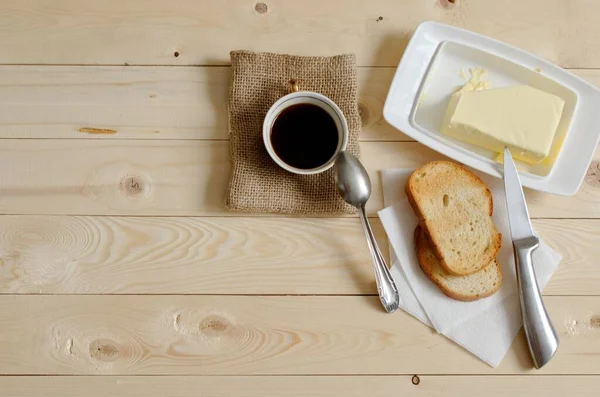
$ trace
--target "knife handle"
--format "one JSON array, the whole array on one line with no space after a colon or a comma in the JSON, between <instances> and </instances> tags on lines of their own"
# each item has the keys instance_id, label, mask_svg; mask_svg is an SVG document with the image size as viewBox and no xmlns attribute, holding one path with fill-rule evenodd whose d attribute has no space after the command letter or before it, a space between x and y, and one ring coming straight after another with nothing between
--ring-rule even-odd
<instances>
[{"instance_id":1,"label":"knife handle","mask_svg":"<svg viewBox=\"0 0 600 397\"><path fill-rule=\"evenodd\" d=\"M513 242L515 257L517 278L524 331L535 368L538 369L545 365L553 356L558 348L559 340L545 308L538 286L532 263L532 251L539 246L539 241L537 237L531 237Z\"/></svg>"}]
</instances>

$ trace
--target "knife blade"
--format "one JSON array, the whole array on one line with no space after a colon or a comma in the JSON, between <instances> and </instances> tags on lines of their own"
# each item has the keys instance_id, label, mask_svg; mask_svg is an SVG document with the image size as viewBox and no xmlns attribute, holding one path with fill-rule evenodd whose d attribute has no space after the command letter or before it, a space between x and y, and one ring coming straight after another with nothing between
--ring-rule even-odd
<instances>
[{"instance_id":1,"label":"knife blade","mask_svg":"<svg viewBox=\"0 0 600 397\"><path fill-rule=\"evenodd\" d=\"M537 237L534 232L531 223L522 187L514 161L508 148L504 149L504 182L506 195L507 209L510 230L513 241L524 239L530 237Z\"/></svg>"},{"instance_id":2,"label":"knife blade","mask_svg":"<svg viewBox=\"0 0 600 397\"><path fill-rule=\"evenodd\" d=\"M545 308L538 286L533 267L532 252L539 246L539 240L532 228L522 188L516 167L509 150L504 148L504 180L509 226L513 245L522 318L526 338L535 368L541 368L553 357L558 348L559 340Z\"/></svg>"}]
</instances>

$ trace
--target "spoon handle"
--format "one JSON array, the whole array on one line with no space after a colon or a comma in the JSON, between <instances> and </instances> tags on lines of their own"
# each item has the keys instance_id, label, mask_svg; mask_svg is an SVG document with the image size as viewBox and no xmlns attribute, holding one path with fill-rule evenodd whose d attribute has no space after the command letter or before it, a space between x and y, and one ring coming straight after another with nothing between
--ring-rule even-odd
<instances>
[{"instance_id":1,"label":"spoon handle","mask_svg":"<svg viewBox=\"0 0 600 397\"><path fill-rule=\"evenodd\" d=\"M375 239L367 217L364 206L360 206L358 210L361 221L367 240L368 245L373 261L376 282L380 299L385 310L389 313L395 312L399 305L399 295L395 284Z\"/></svg>"}]
</instances>

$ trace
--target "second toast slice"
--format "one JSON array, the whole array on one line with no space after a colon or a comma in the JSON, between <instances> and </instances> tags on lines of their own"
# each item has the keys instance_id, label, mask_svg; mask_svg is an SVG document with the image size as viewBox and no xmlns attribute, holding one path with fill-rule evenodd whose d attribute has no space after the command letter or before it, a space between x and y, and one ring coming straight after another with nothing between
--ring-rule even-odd
<instances>
[{"instance_id":1,"label":"second toast slice","mask_svg":"<svg viewBox=\"0 0 600 397\"><path fill-rule=\"evenodd\" d=\"M473 301L493 295L499 289L502 279L502 273L499 264L495 259L480 270L468 276L455 276L448 273L440 266L440 262L433 251L425 233L420 226L417 226L415 233L415 246L419 265L427 277L437 285L443 293L451 298L462 301Z\"/></svg>"},{"instance_id":2,"label":"second toast slice","mask_svg":"<svg viewBox=\"0 0 600 397\"><path fill-rule=\"evenodd\" d=\"M412 207L429 237L432 247L444 270L451 274L461 276L475 273L492 262L500 249L501 237L491 219L493 207L491 192L480 178L464 167L449 161L433 161L412 172L406 186L406 193Z\"/></svg>"}]
</instances>

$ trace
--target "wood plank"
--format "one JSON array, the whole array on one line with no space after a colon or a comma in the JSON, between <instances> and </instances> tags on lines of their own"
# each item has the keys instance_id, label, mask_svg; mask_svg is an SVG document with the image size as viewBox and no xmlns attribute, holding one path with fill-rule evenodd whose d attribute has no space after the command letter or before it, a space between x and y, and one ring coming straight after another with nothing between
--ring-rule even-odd
<instances>
[{"instance_id":1,"label":"wood plank","mask_svg":"<svg viewBox=\"0 0 600 397\"><path fill-rule=\"evenodd\" d=\"M503 397L507 395L518 397L595 397L600 386L600 376L565 376L555 377L509 376L412 376L315 376L304 377L284 376L170 376L166 377L106 376L79 376L75 377L61 376L40 377L26 376L0 376L0 386L5 396L30 397L43 395L49 397L86 396L163 396L182 397L196 396L200 390L204 396L219 397L278 397L292 393L296 397L332 396L365 397L396 397L400 395L404 397L418 396L435 397L478 397L482 395L489 397Z\"/></svg>"},{"instance_id":2,"label":"wood plank","mask_svg":"<svg viewBox=\"0 0 600 397\"><path fill-rule=\"evenodd\" d=\"M4 172L0 187L0 214L136 215L175 215L180 216L219 215L232 216L240 213L229 213L224 206L230 170L228 141L134 140L38 140L6 139L0 141L0 167ZM416 167L428 161L444 157L415 142L362 142L362 158L373 182L373 194L366 208L372 216L383 206L378 171L385 168ZM557 218L600 218L600 183L597 172L590 175L576 196L560 197L533 191L526 192L532 217ZM597 150L592 168L597 170L600 158L600 150Z\"/></svg>"},{"instance_id":3,"label":"wood plank","mask_svg":"<svg viewBox=\"0 0 600 397\"><path fill-rule=\"evenodd\" d=\"M376 294L375 283L364 236L357 219L201 218L150 218L23 216L0 216L0 293L89 294L251 294L258 295L281 294ZM564 255L560 266L545 290L544 295L600 295L600 273L596 270L600 249L596 238L600 233L600 220L544 220L534 222L537 231L546 242ZM372 225L383 252L388 260L387 240L378 219L373 219Z\"/></svg>"},{"instance_id":4,"label":"wood plank","mask_svg":"<svg viewBox=\"0 0 600 397\"><path fill-rule=\"evenodd\" d=\"M139 139L228 139L228 126L227 105L229 78L229 67L152 67L0 66L0 138ZM363 119L363 127L360 139L364 141L411 141L408 137L386 123L381 113L395 68L358 68L359 88L359 109ZM575 74L600 87L600 70L572 70Z\"/></svg>"},{"instance_id":5,"label":"wood plank","mask_svg":"<svg viewBox=\"0 0 600 397\"><path fill-rule=\"evenodd\" d=\"M0 220L0 293L36 293L69 294L74 293L247 294L376 294L374 277L364 235L358 219L206 218L149 218L2 216ZM381 223L376 221L372 225L386 256L388 251Z\"/></svg>"},{"instance_id":6,"label":"wood plank","mask_svg":"<svg viewBox=\"0 0 600 397\"><path fill-rule=\"evenodd\" d=\"M600 374L600 297L546 297L545 302L561 340L561 347L551 362L539 372L533 369L523 335L519 334L499 368L493 369L402 311L391 316L382 311L378 297L327 297L171 296L92 296L37 295L1 297L0 314L0 374L57 375L75 374L128 375L236 375L395 374Z\"/></svg>"},{"instance_id":7,"label":"wood plank","mask_svg":"<svg viewBox=\"0 0 600 397\"><path fill-rule=\"evenodd\" d=\"M0 71L0 138L141 139L229 139L227 108L230 68L226 67L161 67L1 66ZM390 140L405 141L410 139L383 121L382 109L394 72L394 68L360 68L358 72L359 82L359 107L364 123L361 140ZM104 129L113 133L101 133Z\"/></svg>"},{"instance_id":8,"label":"wood plank","mask_svg":"<svg viewBox=\"0 0 600 397\"><path fill-rule=\"evenodd\" d=\"M0 138L57 138L160 139L228 139L227 103L230 68L150 67L100 67L2 66L0 73ZM112 134L93 133L94 130L113 130Z\"/></svg>"},{"instance_id":9,"label":"wood plank","mask_svg":"<svg viewBox=\"0 0 600 397\"><path fill-rule=\"evenodd\" d=\"M360 65L373 66L395 66L417 24L425 20L436 20L473 30L507 42L564 66L575 67L600 67L600 54L594 41L598 33L596 17L600 12L600 3L586 0L531 0L527 2L508 0L501 2L490 0L449 2L412 0L400 2L393 0L354 1L350 4L340 1L307 0L300 3L280 0L263 1L264 6L241 0L217 1L178 0L176 8L171 3L158 0L107 1L77 0L63 0L59 2L6 0L0 3L0 41L5 49L0 56L0 63L69 64L139 64L190 65L227 64L229 50L241 48L302 54L323 55L345 52L356 52Z\"/></svg>"},{"instance_id":10,"label":"wood plank","mask_svg":"<svg viewBox=\"0 0 600 397\"><path fill-rule=\"evenodd\" d=\"M90 214L101 215L109 214L168 215L217 214L225 211L224 204L230 169L229 146L227 141L104 141L82 140L0 140L0 162L3 166L3 176L0 188L0 213Z\"/></svg>"},{"instance_id":11,"label":"wood plank","mask_svg":"<svg viewBox=\"0 0 600 397\"><path fill-rule=\"evenodd\" d=\"M598 258L600 258L600 244L598 244L598 236L600 236L600 224L595 220L566 220L537 219L533 221L535 229L546 243L563 255L562 261L545 289L543 294L554 295L600 295L600 273L598 267ZM586 279L590 282L582 282Z\"/></svg>"}]
</instances>

